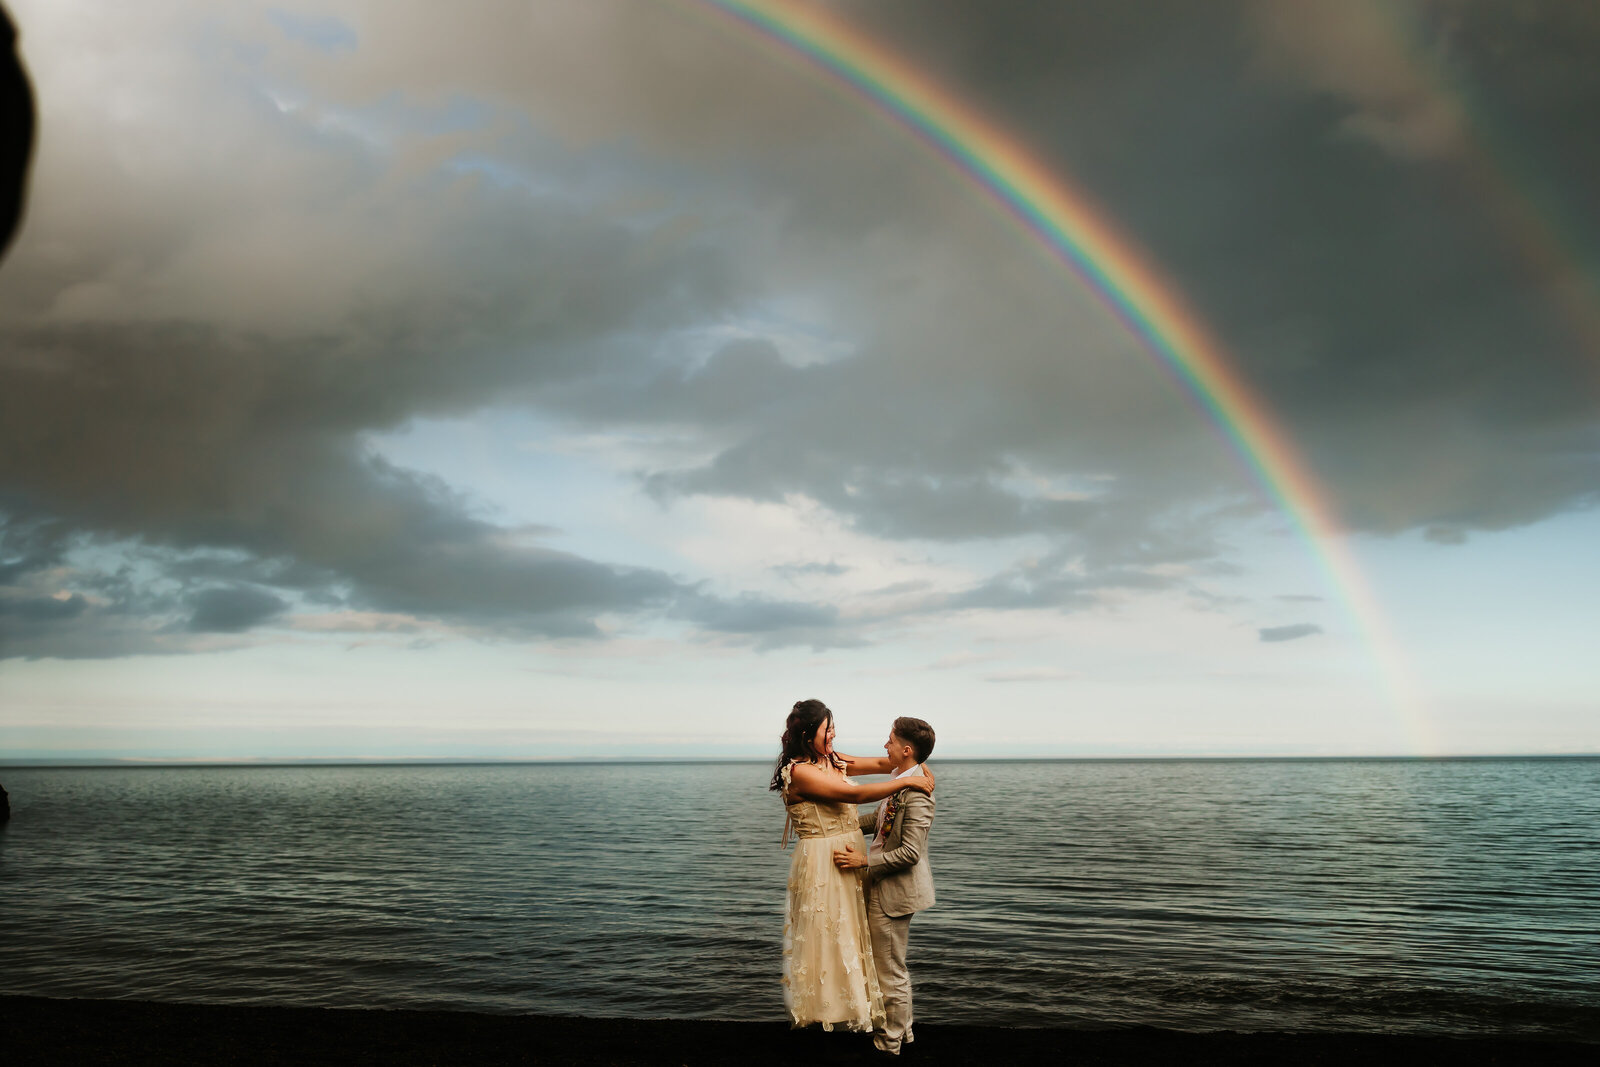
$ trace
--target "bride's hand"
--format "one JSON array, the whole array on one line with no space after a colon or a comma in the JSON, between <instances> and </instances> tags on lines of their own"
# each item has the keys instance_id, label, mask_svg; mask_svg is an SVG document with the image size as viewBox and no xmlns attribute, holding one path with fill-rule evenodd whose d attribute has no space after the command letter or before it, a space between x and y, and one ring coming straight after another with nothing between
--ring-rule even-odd
<instances>
[{"instance_id":1,"label":"bride's hand","mask_svg":"<svg viewBox=\"0 0 1600 1067\"><path fill-rule=\"evenodd\" d=\"M903 779L909 787L920 789L930 795L934 788L934 775L926 764L921 764L922 776Z\"/></svg>"}]
</instances>

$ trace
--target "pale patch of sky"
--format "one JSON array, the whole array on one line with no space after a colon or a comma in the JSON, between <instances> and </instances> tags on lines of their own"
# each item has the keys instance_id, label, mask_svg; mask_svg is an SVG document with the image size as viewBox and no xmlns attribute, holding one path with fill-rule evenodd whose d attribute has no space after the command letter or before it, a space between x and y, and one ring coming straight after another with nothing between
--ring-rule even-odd
<instances>
[{"instance_id":1,"label":"pale patch of sky","mask_svg":"<svg viewBox=\"0 0 1600 1067\"><path fill-rule=\"evenodd\" d=\"M550 529L538 538L547 546L605 562L677 571L685 562L660 539L659 529L668 512L638 491L632 469L662 443L657 438L624 434L575 434L563 424L521 410L487 409L465 419L413 420L395 432L368 436L367 447L398 466L437 476L469 496L486 519L507 526L539 525Z\"/></svg>"},{"instance_id":2,"label":"pale patch of sky","mask_svg":"<svg viewBox=\"0 0 1600 1067\"><path fill-rule=\"evenodd\" d=\"M1369 580L1383 595L1394 636L1433 699L1442 721L1457 704L1494 692L1511 702L1543 703L1578 708L1589 722L1597 722L1592 666L1596 603L1600 603L1600 558L1592 548L1600 542L1600 511L1571 512L1515 531L1475 534L1459 545L1440 547L1417 534L1362 544L1361 559Z\"/></svg>"},{"instance_id":3,"label":"pale patch of sky","mask_svg":"<svg viewBox=\"0 0 1600 1067\"><path fill-rule=\"evenodd\" d=\"M300 118L320 134L354 139L370 149L384 153L391 152L404 137L435 137L484 129L494 120L493 110L480 101L464 96L454 96L439 104L426 106L391 95L365 108L332 107L315 99L296 86L264 81L258 89L280 113ZM487 166L476 168L459 165L453 159L442 166L449 172L486 171Z\"/></svg>"},{"instance_id":4,"label":"pale patch of sky","mask_svg":"<svg viewBox=\"0 0 1600 1067\"><path fill-rule=\"evenodd\" d=\"M1001 488L1024 498L1056 501L1089 500L1107 491L1115 482L1115 476L1110 474L1056 474L1043 471L1015 456L1006 456L1007 471L996 482Z\"/></svg>"},{"instance_id":5,"label":"pale patch of sky","mask_svg":"<svg viewBox=\"0 0 1600 1067\"><path fill-rule=\"evenodd\" d=\"M767 300L751 308L743 318L720 324L713 328L724 343L746 337L761 337L774 345L785 363L798 367L836 362L854 355L858 350L857 341L841 336L827 324L827 303L817 298L793 292L785 297Z\"/></svg>"}]
</instances>

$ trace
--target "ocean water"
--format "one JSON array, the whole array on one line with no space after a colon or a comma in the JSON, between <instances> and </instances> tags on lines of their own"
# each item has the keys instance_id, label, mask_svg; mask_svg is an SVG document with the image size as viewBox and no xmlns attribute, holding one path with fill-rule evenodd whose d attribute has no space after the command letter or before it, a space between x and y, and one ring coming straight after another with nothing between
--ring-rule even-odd
<instances>
[{"instance_id":1,"label":"ocean water","mask_svg":"<svg viewBox=\"0 0 1600 1067\"><path fill-rule=\"evenodd\" d=\"M762 1020L783 1019L778 958L788 854L780 850L781 805L766 789L769 764L661 764L100 768L0 768L15 814L0 834L0 992L72 997ZM935 762L939 802L929 848L940 903L913 920L909 958L920 1020L1075 1027L1545 1034L1600 1041L1600 759L1442 761L1141 761Z\"/></svg>"}]
</instances>

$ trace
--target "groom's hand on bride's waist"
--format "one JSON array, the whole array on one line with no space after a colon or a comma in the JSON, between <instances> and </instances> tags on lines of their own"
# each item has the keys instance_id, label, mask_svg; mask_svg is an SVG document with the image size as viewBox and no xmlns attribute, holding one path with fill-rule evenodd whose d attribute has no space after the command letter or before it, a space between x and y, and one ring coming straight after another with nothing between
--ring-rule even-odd
<instances>
[{"instance_id":1,"label":"groom's hand on bride's waist","mask_svg":"<svg viewBox=\"0 0 1600 1067\"><path fill-rule=\"evenodd\" d=\"M836 866L842 869L854 869L868 866L868 857L848 846L843 849L833 851L833 859Z\"/></svg>"}]
</instances>

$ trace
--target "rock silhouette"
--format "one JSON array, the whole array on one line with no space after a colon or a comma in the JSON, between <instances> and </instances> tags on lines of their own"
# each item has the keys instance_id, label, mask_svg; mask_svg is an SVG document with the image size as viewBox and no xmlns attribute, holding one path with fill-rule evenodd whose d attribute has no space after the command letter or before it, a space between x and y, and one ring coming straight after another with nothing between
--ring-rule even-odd
<instances>
[{"instance_id":1,"label":"rock silhouette","mask_svg":"<svg viewBox=\"0 0 1600 1067\"><path fill-rule=\"evenodd\" d=\"M0 7L0 255L8 247L21 219L26 193L27 175L34 139L35 116L32 89L16 50L16 28L7 11Z\"/></svg>"}]
</instances>

